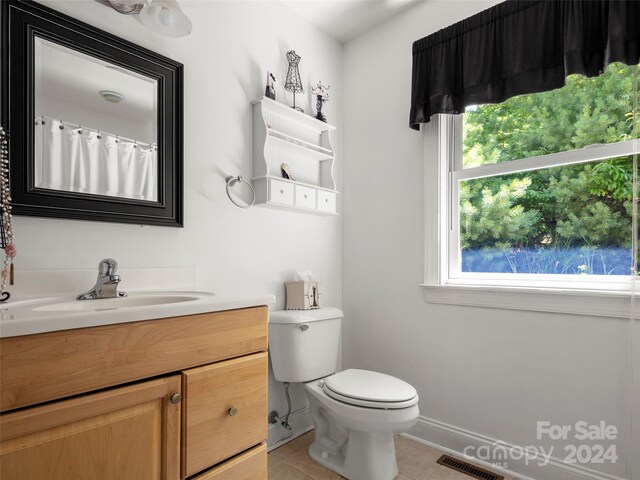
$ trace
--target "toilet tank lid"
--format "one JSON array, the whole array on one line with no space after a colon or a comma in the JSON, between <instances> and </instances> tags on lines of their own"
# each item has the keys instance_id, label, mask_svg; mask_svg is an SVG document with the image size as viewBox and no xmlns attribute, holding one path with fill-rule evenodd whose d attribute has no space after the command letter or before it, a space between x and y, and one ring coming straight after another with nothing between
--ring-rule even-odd
<instances>
[{"instance_id":1,"label":"toilet tank lid","mask_svg":"<svg viewBox=\"0 0 640 480\"><path fill-rule=\"evenodd\" d=\"M305 323L309 322L333 319L339 319L343 317L343 313L340 309L333 307L323 307L318 309L306 310L291 310L269 311L269 323L278 324L288 324Z\"/></svg>"}]
</instances>

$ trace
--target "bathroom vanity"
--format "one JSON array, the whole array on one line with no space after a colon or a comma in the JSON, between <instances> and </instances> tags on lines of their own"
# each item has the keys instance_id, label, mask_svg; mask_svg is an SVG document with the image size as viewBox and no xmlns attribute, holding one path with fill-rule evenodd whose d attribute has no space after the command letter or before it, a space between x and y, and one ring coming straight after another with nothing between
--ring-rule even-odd
<instances>
[{"instance_id":1,"label":"bathroom vanity","mask_svg":"<svg viewBox=\"0 0 640 480\"><path fill-rule=\"evenodd\" d=\"M254 306L163 318L93 326L12 336L0 338L0 384L1 400L0 431L0 474L3 480L33 478L62 479L80 478L103 479L131 479L266 480L267 476L267 352L268 308L254 300ZM221 300L216 309L235 304Z\"/></svg>"}]
</instances>

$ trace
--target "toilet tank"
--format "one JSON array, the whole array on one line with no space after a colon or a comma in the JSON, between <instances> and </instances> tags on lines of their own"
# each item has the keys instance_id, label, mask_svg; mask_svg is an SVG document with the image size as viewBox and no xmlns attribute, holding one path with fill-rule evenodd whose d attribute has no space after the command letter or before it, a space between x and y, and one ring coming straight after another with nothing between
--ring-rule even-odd
<instances>
[{"instance_id":1,"label":"toilet tank","mask_svg":"<svg viewBox=\"0 0 640 480\"><path fill-rule=\"evenodd\" d=\"M314 310L296 310L272 311L269 315L269 349L275 380L282 382L306 382L329 375L337 371L338 359L343 312L339 308L325 307Z\"/></svg>"}]
</instances>

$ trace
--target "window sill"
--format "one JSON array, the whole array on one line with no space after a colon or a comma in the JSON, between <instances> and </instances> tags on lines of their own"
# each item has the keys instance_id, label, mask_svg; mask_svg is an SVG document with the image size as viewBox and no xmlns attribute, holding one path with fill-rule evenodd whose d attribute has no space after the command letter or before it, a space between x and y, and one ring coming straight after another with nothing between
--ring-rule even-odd
<instances>
[{"instance_id":1,"label":"window sill","mask_svg":"<svg viewBox=\"0 0 640 480\"><path fill-rule=\"evenodd\" d=\"M630 318L633 306L634 318L640 318L640 299L632 303L633 291L622 292L618 291L559 289L486 285L455 284L431 285L422 284L425 302L429 303L502 309L528 311L620 318Z\"/></svg>"}]
</instances>

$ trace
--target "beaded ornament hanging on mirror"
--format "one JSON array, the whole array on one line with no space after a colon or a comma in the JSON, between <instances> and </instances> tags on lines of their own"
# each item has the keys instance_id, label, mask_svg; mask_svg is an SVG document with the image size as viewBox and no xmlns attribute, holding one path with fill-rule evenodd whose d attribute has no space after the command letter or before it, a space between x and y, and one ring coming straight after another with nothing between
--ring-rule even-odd
<instances>
[{"instance_id":1,"label":"beaded ornament hanging on mirror","mask_svg":"<svg viewBox=\"0 0 640 480\"><path fill-rule=\"evenodd\" d=\"M16 254L16 250L13 240L14 240L12 222L10 189L9 176L9 153L8 136L0 125L0 207L1 211L0 220L0 248L4 249L4 267L1 274L0 297L0 303L9 299L10 293L6 291L7 280L11 286L14 282L14 270L13 259Z\"/></svg>"}]
</instances>

